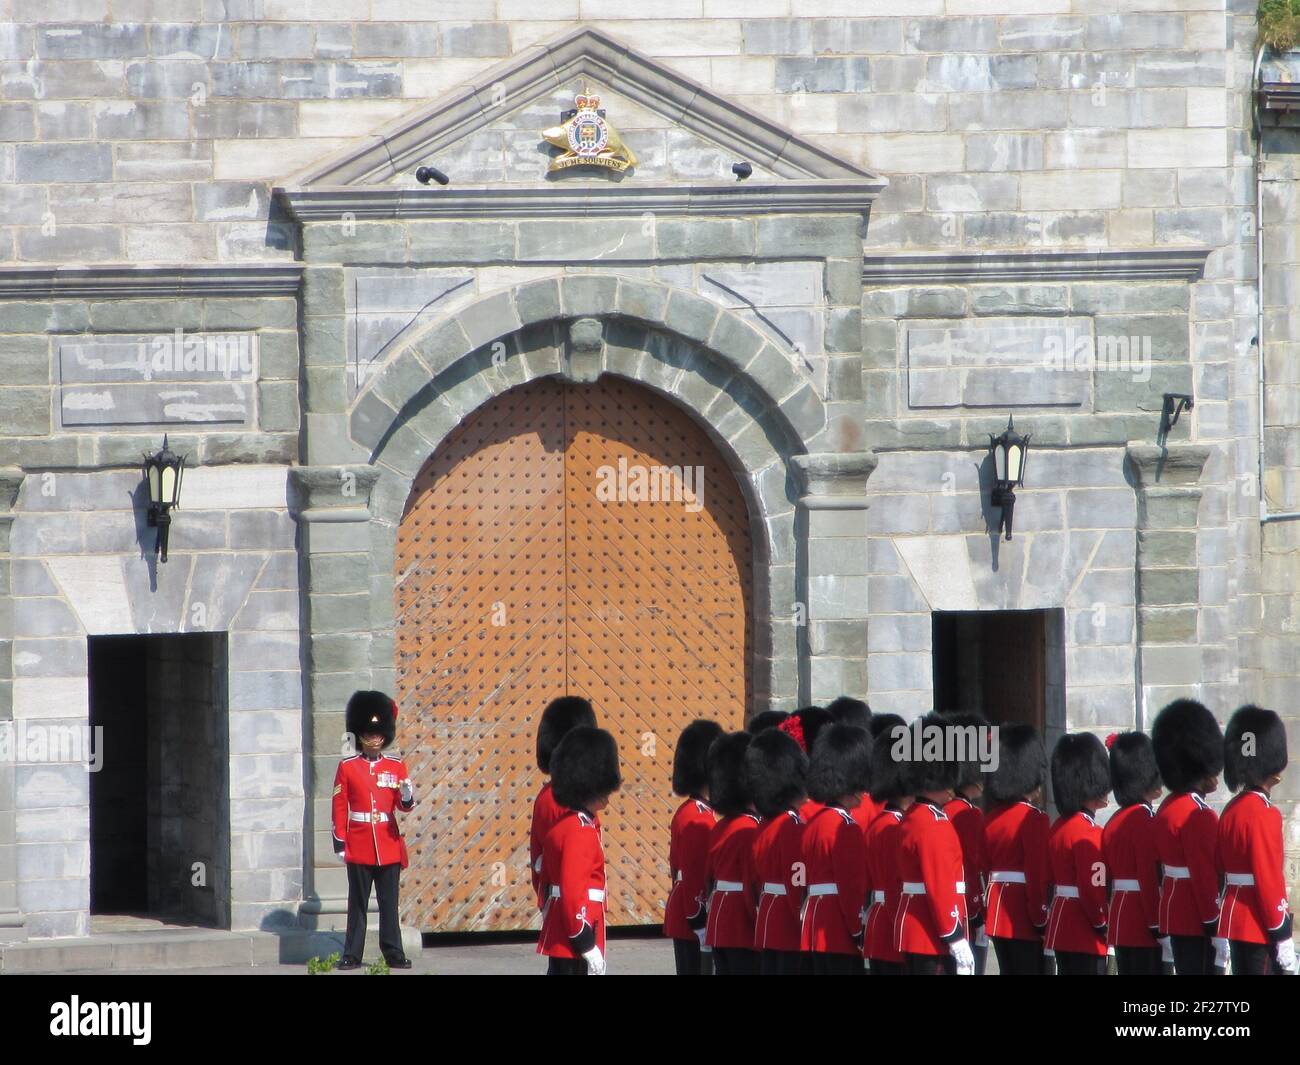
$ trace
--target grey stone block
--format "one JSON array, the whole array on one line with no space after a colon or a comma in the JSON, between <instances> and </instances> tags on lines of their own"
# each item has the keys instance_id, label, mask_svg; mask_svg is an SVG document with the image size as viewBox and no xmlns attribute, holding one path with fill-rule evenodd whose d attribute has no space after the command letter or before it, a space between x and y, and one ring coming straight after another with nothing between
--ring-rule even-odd
<instances>
[{"instance_id":1,"label":"grey stone block","mask_svg":"<svg viewBox=\"0 0 1300 1065\"><path fill-rule=\"evenodd\" d=\"M151 140L183 140L189 137L190 127L188 105L184 100L144 100L130 103L111 102L95 104L95 136L104 140L146 139Z\"/></svg>"},{"instance_id":2,"label":"grey stone block","mask_svg":"<svg viewBox=\"0 0 1300 1065\"><path fill-rule=\"evenodd\" d=\"M258 414L260 427L266 432L297 432L299 421L298 385L295 380L281 382L264 382L258 385Z\"/></svg>"},{"instance_id":3,"label":"grey stone block","mask_svg":"<svg viewBox=\"0 0 1300 1065\"><path fill-rule=\"evenodd\" d=\"M657 222L655 228L659 255L663 258L693 260L739 258L751 256L755 253L756 234L754 224L746 219L698 219L694 218L676 219L666 218Z\"/></svg>"},{"instance_id":4,"label":"grey stone block","mask_svg":"<svg viewBox=\"0 0 1300 1065\"><path fill-rule=\"evenodd\" d=\"M475 57L504 56L510 54L508 26L503 22L476 22L461 24L443 24L438 27L442 55L450 57Z\"/></svg>"},{"instance_id":5,"label":"grey stone block","mask_svg":"<svg viewBox=\"0 0 1300 1065\"><path fill-rule=\"evenodd\" d=\"M867 91L872 88L870 61L864 57L827 57L807 58L782 56L776 59L775 82L776 91L790 93L835 93Z\"/></svg>"},{"instance_id":6,"label":"grey stone block","mask_svg":"<svg viewBox=\"0 0 1300 1065\"><path fill-rule=\"evenodd\" d=\"M44 60L89 59L117 59L146 54L146 27L139 24L103 23L83 22L37 26L36 45L37 55Z\"/></svg>"},{"instance_id":7,"label":"grey stone block","mask_svg":"<svg viewBox=\"0 0 1300 1065\"><path fill-rule=\"evenodd\" d=\"M278 101L234 101L210 100L203 105L192 108L195 137L207 139L239 139L263 137L281 138L295 136L298 131L298 113L295 105Z\"/></svg>"},{"instance_id":8,"label":"grey stone block","mask_svg":"<svg viewBox=\"0 0 1300 1065\"><path fill-rule=\"evenodd\" d=\"M1198 600L1199 582L1197 569L1144 569L1140 573L1140 583L1139 600L1143 606L1159 606L1185 604L1195 604Z\"/></svg>"},{"instance_id":9,"label":"grey stone block","mask_svg":"<svg viewBox=\"0 0 1300 1065\"><path fill-rule=\"evenodd\" d=\"M629 219L523 220L518 225L518 260L523 261L554 261L559 260L592 261L649 260L654 258L654 223L638 217ZM506 261L514 254L513 249L500 257Z\"/></svg>"},{"instance_id":10,"label":"grey stone block","mask_svg":"<svg viewBox=\"0 0 1300 1065\"><path fill-rule=\"evenodd\" d=\"M409 227L410 263L509 262L515 257L515 230L512 222L475 221L414 221Z\"/></svg>"},{"instance_id":11,"label":"grey stone block","mask_svg":"<svg viewBox=\"0 0 1300 1065\"><path fill-rule=\"evenodd\" d=\"M18 182L41 183L62 183L107 181L112 179L112 146L106 143L72 143L68 144L20 144L15 147L15 175Z\"/></svg>"},{"instance_id":12,"label":"grey stone block","mask_svg":"<svg viewBox=\"0 0 1300 1065\"><path fill-rule=\"evenodd\" d=\"M819 257L861 255L861 219L851 216L819 215L775 215L759 218L757 224L757 254L761 257L787 258L804 256Z\"/></svg>"}]
</instances>

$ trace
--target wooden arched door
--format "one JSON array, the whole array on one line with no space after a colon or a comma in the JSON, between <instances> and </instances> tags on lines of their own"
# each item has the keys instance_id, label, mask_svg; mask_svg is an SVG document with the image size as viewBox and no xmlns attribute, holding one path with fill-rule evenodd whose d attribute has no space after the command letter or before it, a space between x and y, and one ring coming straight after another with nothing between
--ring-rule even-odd
<instances>
[{"instance_id":1,"label":"wooden arched door","mask_svg":"<svg viewBox=\"0 0 1300 1065\"><path fill-rule=\"evenodd\" d=\"M534 928L539 921L529 884L528 833L532 801L543 780L533 756L537 721L546 703L560 694L583 694L619 743L624 785L602 817L609 880L607 908L611 924L658 923L667 891L668 827L675 804L670 787L673 748L682 726L701 716L740 729L752 691L751 545L746 504L732 473L700 427L680 409L635 384L607 376L592 386L544 380L506 392L475 412L444 441L414 482L398 535L395 580L399 737L421 799L404 828L412 856L402 891L404 921L429 932Z\"/></svg>"}]
</instances>

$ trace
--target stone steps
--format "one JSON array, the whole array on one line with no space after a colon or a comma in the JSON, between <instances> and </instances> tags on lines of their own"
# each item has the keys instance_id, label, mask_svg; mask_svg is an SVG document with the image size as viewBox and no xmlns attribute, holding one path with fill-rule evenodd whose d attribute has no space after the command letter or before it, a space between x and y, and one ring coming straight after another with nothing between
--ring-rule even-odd
<instances>
[{"instance_id":1,"label":"stone steps","mask_svg":"<svg viewBox=\"0 0 1300 1065\"><path fill-rule=\"evenodd\" d=\"M267 933L188 928L166 928L96 934L86 937L35 939L0 945L0 974L30 974L93 970L99 971L188 968L192 967L271 964L281 961L280 937Z\"/></svg>"}]
</instances>

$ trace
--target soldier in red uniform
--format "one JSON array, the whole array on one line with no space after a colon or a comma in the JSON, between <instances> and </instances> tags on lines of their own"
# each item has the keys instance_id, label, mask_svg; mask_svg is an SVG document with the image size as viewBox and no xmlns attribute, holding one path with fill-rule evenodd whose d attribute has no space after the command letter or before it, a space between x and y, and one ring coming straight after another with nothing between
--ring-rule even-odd
<instances>
[{"instance_id":1,"label":"soldier in red uniform","mask_svg":"<svg viewBox=\"0 0 1300 1065\"><path fill-rule=\"evenodd\" d=\"M1160 871L1154 840L1155 801L1161 796L1162 786L1150 739L1142 732L1127 732L1108 737L1110 776L1115 801L1120 808L1107 822L1102 833L1102 850L1112 889L1107 924L1108 945L1114 949L1119 975L1161 975L1161 950L1157 941Z\"/></svg>"},{"instance_id":2,"label":"soldier in red uniform","mask_svg":"<svg viewBox=\"0 0 1300 1065\"><path fill-rule=\"evenodd\" d=\"M980 801L984 788L985 767L979 761L980 740L990 727L984 716L974 713L955 713L945 715L948 724L963 729L967 757L960 761L954 798L944 806L944 811L956 831L961 844L965 874L966 914L975 962L975 975L984 975L989 942L985 922L985 898L990 870L985 839L985 817Z\"/></svg>"},{"instance_id":3,"label":"soldier in red uniform","mask_svg":"<svg viewBox=\"0 0 1300 1065\"><path fill-rule=\"evenodd\" d=\"M536 759L538 767L543 774L549 774L551 757L558 744L569 731L577 727L596 727L596 717L590 704L584 697L564 696L552 700L544 710L539 724L536 742ZM540 867L544 840L549 831L566 812L553 798L552 783L545 782L534 800L530 832L530 876L539 911L545 907L546 901Z\"/></svg>"},{"instance_id":4,"label":"soldier in red uniform","mask_svg":"<svg viewBox=\"0 0 1300 1065\"><path fill-rule=\"evenodd\" d=\"M707 975L702 959L705 916L705 869L709 838L717 817L708 801L707 754L710 746L724 731L714 721L696 720L680 733L674 756L672 787L675 794L684 798L671 821L669 862L672 885L665 908L664 935L673 939L677 975Z\"/></svg>"},{"instance_id":5,"label":"soldier in red uniform","mask_svg":"<svg viewBox=\"0 0 1300 1065\"><path fill-rule=\"evenodd\" d=\"M761 975L797 975L801 970L800 937L800 912L803 899L802 854L803 823L797 810L806 796L807 757L790 736L774 728L756 735L744 754L745 777L755 809L763 819L753 842L753 868L756 881L762 885L755 922L754 948L759 954Z\"/></svg>"},{"instance_id":6,"label":"soldier in red uniform","mask_svg":"<svg viewBox=\"0 0 1300 1065\"><path fill-rule=\"evenodd\" d=\"M1253 706L1243 706L1231 717L1224 738L1224 773L1227 785L1237 793L1225 809L1218 827L1218 857L1226 882L1217 936L1229 940L1233 975L1294 974L1298 965L1283 869L1282 815L1270 798L1271 790L1279 783L1288 761L1285 726L1275 712Z\"/></svg>"},{"instance_id":7,"label":"soldier in red uniform","mask_svg":"<svg viewBox=\"0 0 1300 1065\"><path fill-rule=\"evenodd\" d=\"M744 756L753 737L745 731L721 735L711 746L707 757L711 803L720 817L710 836L705 875L709 890L705 945L712 953L717 975L749 975L758 974L758 957L753 948L759 886L753 868L753 844L760 820L753 811L744 771Z\"/></svg>"},{"instance_id":8,"label":"soldier in red uniform","mask_svg":"<svg viewBox=\"0 0 1300 1065\"><path fill-rule=\"evenodd\" d=\"M999 725L998 767L986 780L987 817L984 829L990 868L985 923L997 957L1000 975L1042 975L1045 969L1042 938L1047 919L1049 817L1040 807L1047 762L1041 739L1031 726L1024 724Z\"/></svg>"},{"instance_id":9,"label":"soldier in red uniform","mask_svg":"<svg viewBox=\"0 0 1300 1065\"><path fill-rule=\"evenodd\" d=\"M617 744L608 731L582 725L567 732L550 757L554 798L564 812L544 839L541 870L547 897L537 951L549 957L548 975L603 975L606 971L605 948L605 864L598 816L621 785Z\"/></svg>"},{"instance_id":10,"label":"soldier in red uniform","mask_svg":"<svg viewBox=\"0 0 1300 1065\"><path fill-rule=\"evenodd\" d=\"M912 753L904 771L909 791L915 800L901 822L898 857L901 897L895 920L895 941L909 975L974 975L974 957L969 943L965 907L965 877L960 839L942 808L953 798L959 771L957 761L933 756L918 739L912 742ZM945 719L932 713L913 725L924 736L923 730L946 727Z\"/></svg>"},{"instance_id":11,"label":"soldier in red uniform","mask_svg":"<svg viewBox=\"0 0 1300 1065\"><path fill-rule=\"evenodd\" d=\"M1105 975L1107 951L1107 876L1102 854L1102 830L1096 823L1095 814L1107 805L1111 787L1109 762L1103 742L1090 732L1063 735L1052 752L1051 771L1053 794L1059 815L1049 837L1049 863L1053 893L1044 945L1054 954L1060 975Z\"/></svg>"},{"instance_id":12,"label":"soldier in red uniform","mask_svg":"<svg viewBox=\"0 0 1300 1065\"><path fill-rule=\"evenodd\" d=\"M903 958L894 941L894 923L901 896L902 882L898 866L898 847L901 836L901 823L906 811L914 801L907 787L902 764L894 758L891 734L894 727L907 728L899 715L888 714L872 717L871 796L881 810L865 831L867 877L865 887L868 906L866 917L863 949L871 975L903 975Z\"/></svg>"},{"instance_id":13,"label":"soldier in red uniform","mask_svg":"<svg viewBox=\"0 0 1300 1065\"><path fill-rule=\"evenodd\" d=\"M820 706L809 706L795 711L787 716L777 724L778 728L792 737L807 756L811 757L812 748L820 731L828 725L834 723L828 711ZM810 797L804 800L799 811L801 819L806 826L822 805Z\"/></svg>"},{"instance_id":14,"label":"soldier in red uniform","mask_svg":"<svg viewBox=\"0 0 1300 1065\"><path fill-rule=\"evenodd\" d=\"M847 725L833 724L822 730L813 748L807 787L811 798L821 805L803 830L803 851L807 881L801 932L801 948L812 953L812 972L819 975L863 974L864 970L862 947L866 893L866 859L864 834L850 813L870 785L871 737L866 731Z\"/></svg>"},{"instance_id":15,"label":"soldier in red uniform","mask_svg":"<svg viewBox=\"0 0 1300 1065\"><path fill-rule=\"evenodd\" d=\"M1219 918L1219 873L1216 854L1218 831L1217 816L1204 797L1216 789L1223 764L1223 738L1217 721L1206 707L1192 700L1178 700L1165 707L1156 717L1152 731L1152 744L1162 780L1170 793L1157 811L1154 836L1163 871L1158 916L1160 936L1169 938L1177 975L1208 975L1227 966L1227 942L1216 943Z\"/></svg>"},{"instance_id":16,"label":"soldier in red uniform","mask_svg":"<svg viewBox=\"0 0 1300 1065\"><path fill-rule=\"evenodd\" d=\"M390 968L411 969L402 947L398 910L400 870L408 866L407 850L396 821L396 811L409 812L415 805L412 783L402 759L382 752L394 741L397 706L390 697L379 691L356 691L346 706L345 725L353 743L360 746L360 753L344 758L337 768L332 795L332 830L334 851L347 863L349 894L344 950L337 969L346 971L361 966L366 935L366 922L372 888L377 896L380 921L379 936L382 955Z\"/></svg>"},{"instance_id":17,"label":"soldier in red uniform","mask_svg":"<svg viewBox=\"0 0 1300 1065\"><path fill-rule=\"evenodd\" d=\"M826 709L835 723L850 725L871 733L872 714L866 702L847 696L840 696L831 702ZM850 812L865 834L870 825L882 808L876 803L869 792L864 792L857 806Z\"/></svg>"}]
</instances>

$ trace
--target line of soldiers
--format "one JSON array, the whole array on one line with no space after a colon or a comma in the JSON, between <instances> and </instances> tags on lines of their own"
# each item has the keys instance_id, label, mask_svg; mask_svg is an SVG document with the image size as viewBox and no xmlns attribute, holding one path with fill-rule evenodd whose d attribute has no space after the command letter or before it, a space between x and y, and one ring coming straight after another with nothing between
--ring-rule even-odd
<instances>
[{"instance_id":1,"label":"line of soldiers","mask_svg":"<svg viewBox=\"0 0 1300 1065\"><path fill-rule=\"evenodd\" d=\"M1295 973L1297 965L1283 871L1281 814L1269 799L1287 764L1286 730L1275 712L1248 705L1237 710L1224 733L1209 710L1193 700L1176 700L1159 713L1151 733L1066 734L1049 759L1056 822L1042 808L1049 761L1040 735L1027 724L992 726L975 714L928 715L909 726L898 715L872 715L865 702L844 697L827 706L758 714L744 732L727 733L713 721L694 721L682 731L675 749L672 787L683 800L672 819L664 934L673 940L678 974L981 974L991 942L1002 974L1105 974L1110 953L1120 974ZM605 870L598 815L621 784L616 743L584 699L564 696L546 707L537 736L538 767L552 776L534 802L530 854L542 928L538 951L550 958L549 974L576 975L605 973ZM1220 818L1206 801L1222 772L1233 795ZM1120 809L1102 826L1097 818L1113 794Z\"/></svg>"}]
</instances>

